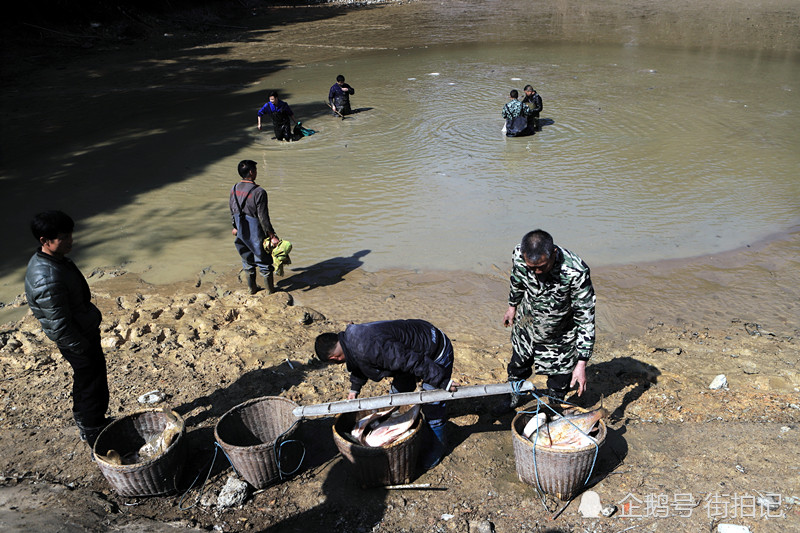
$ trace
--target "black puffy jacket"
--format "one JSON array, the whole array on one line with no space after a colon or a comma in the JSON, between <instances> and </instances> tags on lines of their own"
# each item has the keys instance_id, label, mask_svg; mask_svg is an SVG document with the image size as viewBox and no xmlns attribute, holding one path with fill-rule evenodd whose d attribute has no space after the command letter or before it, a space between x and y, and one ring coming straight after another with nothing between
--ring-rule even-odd
<instances>
[{"instance_id":1,"label":"black puffy jacket","mask_svg":"<svg viewBox=\"0 0 800 533\"><path fill-rule=\"evenodd\" d=\"M345 355L346 366L351 375L351 390L359 392L367 380L379 381L383 378L406 374L413 375L425 382L438 388L444 388L449 380L449 376L444 367L438 365L433 362L444 345L444 335L430 323L424 320L413 319L372 322L370 323L349 325L344 332L339 334L339 340Z\"/></svg>"},{"instance_id":2,"label":"black puffy jacket","mask_svg":"<svg viewBox=\"0 0 800 533\"><path fill-rule=\"evenodd\" d=\"M39 321L46 335L60 347L77 352L83 352L89 348L88 336L95 336L102 319L101 313L91 301L91 295L88 284L77 266L68 258L57 258L39 251L29 261L25 279L25 290L28 303L34 315Z\"/></svg>"}]
</instances>

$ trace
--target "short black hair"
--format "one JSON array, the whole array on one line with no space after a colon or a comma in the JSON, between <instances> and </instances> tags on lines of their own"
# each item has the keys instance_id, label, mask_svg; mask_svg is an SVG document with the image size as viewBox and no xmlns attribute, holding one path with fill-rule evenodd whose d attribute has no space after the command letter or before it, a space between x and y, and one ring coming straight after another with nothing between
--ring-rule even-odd
<instances>
[{"instance_id":1,"label":"short black hair","mask_svg":"<svg viewBox=\"0 0 800 533\"><path fill-rule=\"evenodd\" d=\"M43 237L48 240L56 239L59 234L71 234L74 229L74 222L72 218L64 212L56 210L37 213L31 221L30 226L34 238L38 241Z\"/></svg>"},{"instance_id":2,"label":"short black hair","mask_svg":"<svg viewBox=\"0 0 800 533\"><path fill-rule=\"evenodd\" d=\"M515 99L518 98L518 92L516 89L512 89L509 94L510 97Z\"/></svg>"},{"instance_id":3,"label":"short black hair","mask_svg":"<svg viewBox=\"0 0 800 533\"><path fill-rule=\"evenodd\" d=\"M526 91L530 91L528 90L535 92L534 88L529 84L525 86L523 90Z\"/></svg>"},{"instance_id":4,"label":"short black hair","mask_svg":"<svg viewBox=\"0 0 800 533\"><path fill-rule=\"evenodd\" d=\"M279 99L279 96L277 91L273 91L269 93L269 97L276 97L274 98Z\"/></svg>"},{"instance_id":5,"label":"short black hair","mask_svg":"<svg viewBox=\"0 0 800 533\"><path fill-rule=\"evenodd\" d=\"M522 238L521 245L521 251L525 259L532 261L542 259L549 260L555 249L552 236L544 230L538 229L528 233Z\"/></svg>"},{"instance_id":6,"label":"short black hair","mask_svg":"<svg viewBox=\"0 0 800 533\"><path fill-rule=\"evenodd\" d=\"M242 160L238 165L238 172L240 177L244 178L248 176L250 172L256 170L257 162L250 160Z\"/></svg>"},{"instance_id":7,"label":"short black hair","mask_svg":"<svg viewBox=\"0 0 800 533\"><path fill-rule=\"evenodd\" d=\"M315 352L318 358L322 361L329 361L329 358L335 347L338 341L338 333L329 332L318 335L315 341Z\"/></svg>"},{"instance_id":8,"label":"short black hair","mask_svg":"<svg viewBox=\"0 0 800 533\"><path fill-rule=\"evenodd\" d=\"M337 75L336 80L338 82L343 82L345 81L345 77L344 76L340 74L341 75Z\"/></svg>"}]
</instances>

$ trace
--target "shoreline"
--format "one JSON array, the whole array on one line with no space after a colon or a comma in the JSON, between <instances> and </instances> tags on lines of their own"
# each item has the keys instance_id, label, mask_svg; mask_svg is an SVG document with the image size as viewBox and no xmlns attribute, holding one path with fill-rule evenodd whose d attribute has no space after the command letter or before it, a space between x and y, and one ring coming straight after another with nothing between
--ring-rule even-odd
<instances>
[{"instance_id":1,"label":"shoreline","mask_svg":"<svg viewBox=\"0 0 800 533\"><path fill-rule=\"evenodd\" d=\"M710 327L721 327L735 318L746 322L767 321L769 327L785 335L800 334L800 313L792 303L800 294L795 288L800 286L800 224L743 247L719 253L686 258L604 266L592 268L592 276L598 296L598 333L614 336L640 334L653 322L678 323L702 323ZM285 277L276 277L277 286L303 303L327 307L323 302L355 298L363 287L381 287L394 299L405 291L406 295L398 300L424 302L425 307L433 309L437 300L446 297L450 288L436 290L430 284L455 279L462 280L459 302L463 307L502 309L506 297L509 271L494 263L488 272L433 269L413 269L391 268L372 271L343 264L325 270L296 264L287 267ZM122 266L97 266L85 274L91 287L104 285L108 280L123 274L135 277L159 292L172 295L178 287L199 286L203 280L236 277L241 270L237 265L221 269L208 266L181 280L164 283L151 282L145 273L128 272ZM6 327L28 313L23 289L0 308L0 325ZM347 314L346 306L332 306L336 313ZM773 265L763 264L763 253L772 258ZM749 301L748 294L763 295L755 302ZM407 317L405 307L396 305L397 312ZM369 318L362 311L358 318L366 322ZM684 287L684 292L674 289L675 285ZM737 281L744 281L745 286L737 286ZM413 290L416 284L425 290ZM491 322L488 313L484 320Z\"/></svg>"}]
</instances>

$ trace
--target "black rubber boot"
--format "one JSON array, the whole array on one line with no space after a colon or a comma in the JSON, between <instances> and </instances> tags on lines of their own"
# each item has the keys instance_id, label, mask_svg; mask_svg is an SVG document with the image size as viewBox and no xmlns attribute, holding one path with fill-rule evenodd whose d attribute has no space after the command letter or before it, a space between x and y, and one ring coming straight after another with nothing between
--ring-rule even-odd
<instances>
[{"instance_id":1,"label":"black rubber boot","mask_svg":"<svg viewBox=\"0 0 800 533\"><path fill-rule=\"evenodd\" d=\"M272 294L276 292L275 286L274 283L274 275L272 271L270 271L268 275L264 276L265 281L269 294Z\"/></svg>"},{"instance_id":2,"label":"black rubber boot","mask_svg":"<svg viewBox=\"0 0 800 533\"><path fill-rule=\"evenodd\" d=\"M80 439L88 444L91 450L93 448L96 440L102 431L112 420L105 417L101 422L90 422L87 418L76 412L73 412L74 419L80 433Z\"/></svg>"},{"instance_id":3,"label":"black rubber boot","mask_svg":"<svg viewBox=\"0 0 800 533\"><path fill-rule=\"evenodd\" d=\"M257 285L256 277L256 273L251 271L248 275L248 287L251 294L255 294L262 289Z\"/></svg>"}]
</instances>

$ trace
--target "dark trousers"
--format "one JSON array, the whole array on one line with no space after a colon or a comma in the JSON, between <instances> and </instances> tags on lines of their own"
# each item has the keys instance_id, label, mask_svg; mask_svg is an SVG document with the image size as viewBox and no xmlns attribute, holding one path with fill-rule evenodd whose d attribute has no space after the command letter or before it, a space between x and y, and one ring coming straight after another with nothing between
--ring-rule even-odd
<instances>
[{"instance_id":1,"label":"dark trousers","mask_svg":"<svg viewBox=\"0 0 800 533\"><path fill-rule=\"evenodd\" d=\"M90 337L90 347L84 352L77 352L58 347L64 357L73 368L73 413L76 419L88 427L101 426L104 422L109 403L109 393L105 358L100 343L100 331Z\"/></svg>"},{"instance_id":2,"label":"dark trousers","mask_svg":"<svg viewBox=\"0 0 800 533\"><path fill-rule=\"evenodd\" d=\"M422 405L422 411L431 427L438 427L444 425L446 418L446 402L433 402ZM444 342L441 352L435 355L434 363L444 368L448 381L452 374L454 355L452 344L448 337L440 333L443 337ZM391 389L391 393L404 392L413 392L416 388L417 379L414 375L408 374L400 374L393 377ZM423 382L422 386L423 390L435 390L435 387L427 383Z\"/></svg>"},{"instance_id":3,"label":"dark trousers","mask_svg":"<svg viewBox=\"0 0 800 533\"><path fill-rule=\"evenodd\" d=\"M547 394L552 397L562 400L565 398L569 390L572 374L561 374L549 375L547 379L547 387L548 389Z\"/></svg>"}]
</instances>

